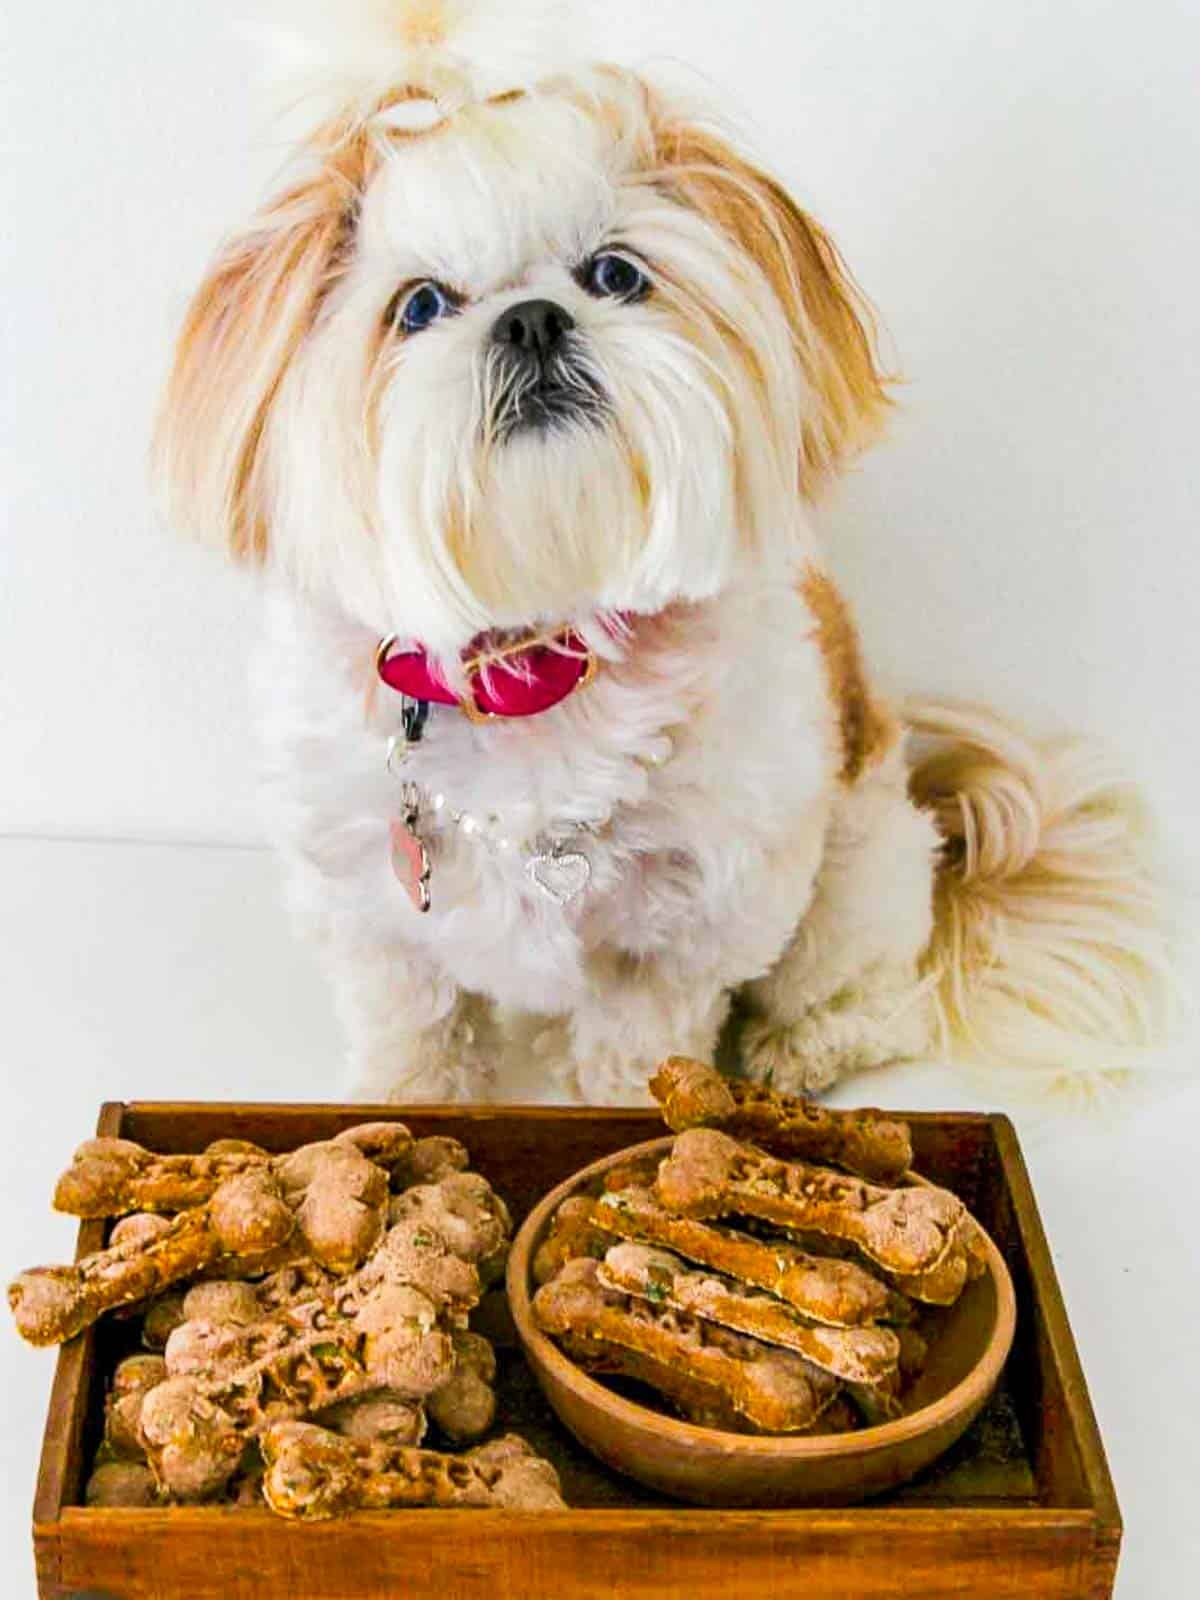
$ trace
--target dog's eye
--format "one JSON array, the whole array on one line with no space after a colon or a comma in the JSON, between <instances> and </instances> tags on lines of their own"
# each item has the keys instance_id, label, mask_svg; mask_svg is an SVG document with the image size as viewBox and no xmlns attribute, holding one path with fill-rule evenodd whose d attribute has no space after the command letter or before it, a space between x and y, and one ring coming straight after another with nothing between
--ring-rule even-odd
<instances>
[{"instance_id":1,"label":"dog's eye","mask_svg":"<svg viewBox=\"0 0 1200 1600\"><path fill-rule=\"evenodd\" d=\"M583 269L582 278L583 287L593 296L631 301L642 298L651 289L650 279L635 263L626 257L612 252L602 252L591 259Z\"/></svg>"},{"instance_id":2,"label":"dog's eye","mask_svg":"<svg viewBox=\"0 0 1200 1600\"><path fill-rule=\"evenodd\" d=\"M450 291L434 281L426 281L416 286L395 304L390 320L397 324L405 334L414 334L457 310L457 301Z\"/></svg>"}]
</instances>

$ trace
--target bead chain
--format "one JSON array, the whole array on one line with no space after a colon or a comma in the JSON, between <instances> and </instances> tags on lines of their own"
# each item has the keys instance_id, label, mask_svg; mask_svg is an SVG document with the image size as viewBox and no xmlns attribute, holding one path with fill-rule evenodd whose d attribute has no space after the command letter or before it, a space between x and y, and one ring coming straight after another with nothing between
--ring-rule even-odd
<instances>
[{"instance_id":1,"label":"bead chain","mask_svg":"<svg viewBox=\"0 0 1200 1600\"><path fill-rule=\"evenodd\" d=\"M445 794L436 790L427 798L427 809L440 819L447 820L465 836L478 839L485 847L504 855L516 852L523 844L535 849L553 847L561 848L582 835L596 835L596 826L589 824L574 824L563 830L543 830L533 837L519 840L499 830L501 819L496 813L489 813L485 821L472 813L451 807ZM409 744L402 734L388 739L387 764L389 771L396 773L397 765L395 758ZM419 790L415 784L405 782L406 802L420 809ZM647 765L656 768L664 765L669 755L653 752L640 759Z\"/></svg>"}]
</instances>

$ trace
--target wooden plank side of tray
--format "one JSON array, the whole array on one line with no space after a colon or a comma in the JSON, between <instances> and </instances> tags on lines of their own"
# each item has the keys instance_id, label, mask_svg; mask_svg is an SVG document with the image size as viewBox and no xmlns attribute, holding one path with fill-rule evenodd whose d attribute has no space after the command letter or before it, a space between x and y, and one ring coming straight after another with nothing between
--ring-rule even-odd
<instances>
[{"instance_id":1,"label":"wooden plank side of tray","mask_svg":"<svg viewBox=\"0 0 1200 1600\"><path fill-rule=\"evenodd\" d=\"M35 1561L39 1585L57 1583L61 1553L58 1523L63 1507L78 1498L83 1472L83 1434L88 1411L95 1339L91 1329L59 1349L51 1392L33 1505ZM75 1260L102 1247L105 1229L103 1221L83 1222L78 1232ZM125 1109L120 1102L107 1102L101 1107L96 1126L96 1136L119 1136Z\"/></svg>"},{"instance_id":2,"label":"wooden plank side of tray","mask_svg":"<svg viewBox=\"0 0 1200 1600\"><path fill-rule=\"evenodd\" d=\"M972 1592L991 1600L1072 1600L1084 1596L1093 1527L1087 1513L1032 1511L896 1511L864 1509L839 1512L578 1512L574 1513L404 1512L308 1526L284 1523L263 1513L229 1511L123 1512L100 1518L76 1510L65 1513L63 1578L66 1588L97 1590L128 1600L258 1600L275 1594L293 1600L346 1600L347 1596L435 1594L450 1600L592 1600L611 1595L626 1600L709 1600L893 1600L900 1594L947 1600Z\"/></svg>"},{"instance_id":3,"label":"wooden plank side of tray","mask_svg":"<svg viewBox=\"0 0 1200 1600\"><path fill-rule=\"evenodd\" d=\"M1017 1380L1032 1387L1026 1398L1035 1426L1026 1429L1042 1498L1049 1504L1086 1507L1096 1520L1089 1600L1104 1600L1112 1592L1123 1533L1121 1516L1102 1440L1024 1158L1013 1126L1007 1117L994 1116L991 1121L1004 1172L1003 1188L1030 1282L1030 1304L1011 1365Z\"/></svg>"}]
</instances>

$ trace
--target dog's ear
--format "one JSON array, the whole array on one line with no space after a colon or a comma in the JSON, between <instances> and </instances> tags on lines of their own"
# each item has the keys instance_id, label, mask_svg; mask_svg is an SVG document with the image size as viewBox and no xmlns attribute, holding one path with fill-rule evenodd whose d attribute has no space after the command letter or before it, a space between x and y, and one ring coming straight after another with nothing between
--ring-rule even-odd
<instances>
[{"instance_id":1,"label":"dog's ear","mask_svg":"<svg viewBox=\"0 0 1200 1600\"><path fill-rule=\"evenodd\" d=\"M269 547L269 525L263 443L272 404L290 362L313 325L325 297L345 266L374 151L365 130L331 126L316 136L308 153L312 168L291 182L223 245L192 300L179 337L155 433L152 467L171 523L226 548L236 559L262 563Z\"/></svg>"},{"instance_id":2,"label":"dog's ear","mask_svg":"<svg viewBox=\"0 0 1200 1600\"><path fill-rule=\"evenodd\" d=\"M666 117L660 119L655 142L660 178L676 196L729 235L759 265L786 313L811 401L801 440L800 483L804 493L811 496L843 463L877 435L890 403L876 350L874 313L825 231L795 203L778 182L763 172L707 126Z\"/></svg>"}]
</instances>

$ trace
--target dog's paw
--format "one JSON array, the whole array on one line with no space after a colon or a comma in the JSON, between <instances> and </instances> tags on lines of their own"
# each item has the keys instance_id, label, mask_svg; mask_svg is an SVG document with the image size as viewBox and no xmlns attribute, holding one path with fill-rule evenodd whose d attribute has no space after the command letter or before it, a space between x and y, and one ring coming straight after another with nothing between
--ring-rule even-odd
<instances>
[{"instance_id":1,"label":"dog's paw","mask_svg":"<svg viewBox=\"0 0 1200 1600\"><path fill-rule=\"evenodd\" d=\"M769 1018L751 1019L743 1025L740 1041L741 1068L746 1077L785 1093L798 1094L816 1092L829 1087L851 1068L844 1058L838 1041L827 1036L828 1030L813 1025L820 1019L806 1018L797 1023L781 1024Z\"/></svg>"},{"instance_id":2,"label":"dog's paw","mask_svg":"<svg viewBox=\"0 0 1200 1600\"><path fill-rule=\"evenodd\" d=\"M830 1087L846 1075L910 1058L920 1051L924 1037L907 1027L893 1027L864 1011L821 1008L789 1024L770 1018L750 1018L743 1026L740 1041L741 1067L747 1077L786 1093L815 1093Z\"/></svg>"},{"instance_id":3,"label":"dog's paw","mask_svg":"<svg viewBox=\"0 0 1200 1600\"><path fill-rule=\"evenodd\" d=\"M748 1015L741 1025L737 1043L745 1076L787 1093L820 1092L847 1075L924 1055L931 1045L932 1023L928 983L918 980L908 964L881 964L831 996L788 1018L770 1012Z\"/></svg>"}]
</instances>

